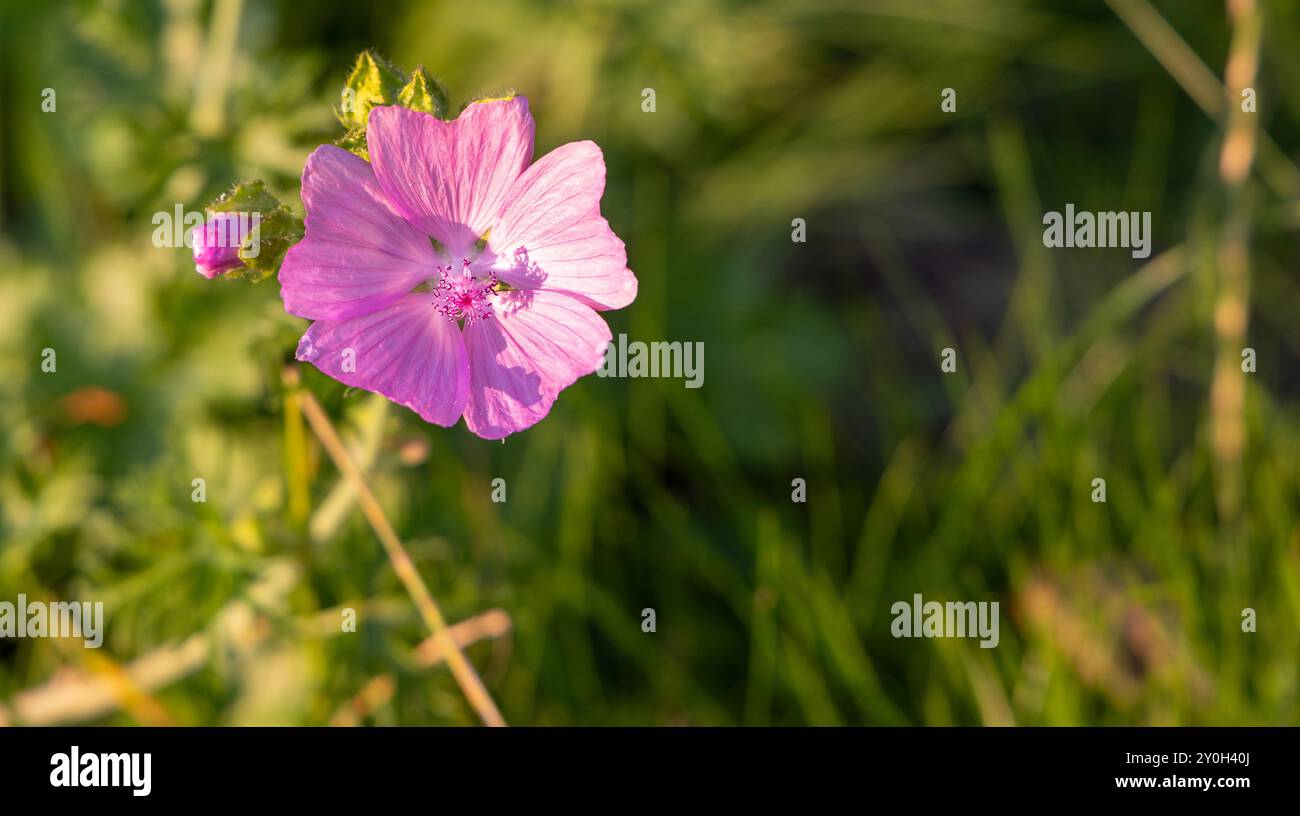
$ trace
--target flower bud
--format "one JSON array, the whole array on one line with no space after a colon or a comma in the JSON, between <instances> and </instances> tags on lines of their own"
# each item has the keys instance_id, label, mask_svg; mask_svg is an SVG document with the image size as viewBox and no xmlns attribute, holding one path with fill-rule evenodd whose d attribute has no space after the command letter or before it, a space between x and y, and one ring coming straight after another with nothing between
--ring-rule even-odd
<instances>
[{"instance_id":1,"label":"flower bud","mask_svg":"<svg viewBox=\"0 0 1300 816\"><path fill-rule=\"evenodd\" d=\"M240 248L254 223L247 213L222 212L210 215L205 223L194 228L192 234L192 249L197 272L210 280L244 264L239 255Z\"/></svg>"}]
</instances>

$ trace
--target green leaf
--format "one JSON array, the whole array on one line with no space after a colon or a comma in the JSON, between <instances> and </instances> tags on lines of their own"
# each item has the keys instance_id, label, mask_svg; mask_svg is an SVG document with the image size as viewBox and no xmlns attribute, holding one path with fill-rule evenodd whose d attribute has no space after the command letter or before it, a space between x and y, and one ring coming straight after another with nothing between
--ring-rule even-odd
<instances>
[{"instance_id":1,"label":"green leaf","mask_svg":"<svg viewBox=\"0 0 1300 816\"><path fill-rule=\"evenodd\" d=\"M398 93L398 103L411 109L431 114L439 118L445 118L448 108L448 94L446 88L420 65L412 74L409 81Z\"/></svg>"},{"instance_id":2,"label":"green leaf","mask_svg":"<svg viewBox=\"0 0 1300 816\"><path fill-rule=\"evenodd\" d=\"M341 106L338 117L343 124L350 129L360 128L364 130L370 110L375 106L396 104L399 92L406 83L406 78L400 70L369 49L359 55L356 63L346 82L341 94Z\"/></svg>"}]
</instances>

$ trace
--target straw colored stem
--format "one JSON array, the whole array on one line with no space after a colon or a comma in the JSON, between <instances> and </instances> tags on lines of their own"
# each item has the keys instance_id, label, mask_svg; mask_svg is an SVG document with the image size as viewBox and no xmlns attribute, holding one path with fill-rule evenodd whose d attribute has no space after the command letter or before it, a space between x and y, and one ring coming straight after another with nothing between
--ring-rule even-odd
<instances>
[{"instance_id":1,"label":"straw colored stem","mask_svg":"<svg viewBox=\"0 0 1300 816\"><path fill-rule=\"evenodd\" d=\"M1228 15L1234 29L1225 72L1225 90L1228 114L1220 155L1220 176L1226 192L1226 208L1218 258L1218 290L1213 314L1218 350L1211 390L1211 435L1217 474L1216 501L1224 522L1235 522L1240 509L1242 490L1242 457L1245 433L1243 411L1245 380L1240 361L1249 321L1250 273L1249 241L1251 221L1248 181L1256 151L1257 137L1257 113L1242 110L1242 91L1253 85L1258 67L1261 29L1259 13L1254 0L1228 0Z\"/></svg>"},{"instance_id":2,"label":"straw colored stem","mask_svg":"<svg viewBox=\"0 0 1300 816\"><path fill-rule=\"evenodd\" d=\"M440 641L442 653L463 693L486 725L503 727L506 723L474 668L456 642L449 634L445 618L423 581L369 486L347 452L332 424L319 404L308 391L300 390L298 394L299 406L312 429L339 470L352 484L363 512L383 546L394 569L433 635Z\"/></svg>"}]
</instances>

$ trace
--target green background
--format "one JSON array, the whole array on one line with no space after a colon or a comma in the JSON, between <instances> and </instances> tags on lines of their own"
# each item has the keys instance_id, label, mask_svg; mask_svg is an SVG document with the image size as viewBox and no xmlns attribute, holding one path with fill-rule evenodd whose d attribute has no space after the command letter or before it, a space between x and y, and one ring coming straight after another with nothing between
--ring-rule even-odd
<instances>
[{"instance_id":1,"label":"green background","mask_svg":"<svg viewBox=\"0 0 1300 816\"><path fill-rule=\"evenodd\" d=\"M1218 172L1223 125L1194 99L1216 102L1233 32L1221 2L1158 2L1163 30L1143 0L1100 2L581 2L292 3L227 0L41 4L4 1L0 59L0 598L103 600L108 618L103 650L48 640L0 640L0 714L7 722L468 724L478 721L445 668L419 666L412 649L426 633L376 540L314 438L298 446L280 374L307 322L284 314L275 285L202 280L184 250L153 246L153 213L201 206L236 180L258 175L301 212L297 180L309 151L342 135L332 110L355 54L372 47L408 70L422 64L447 84L454 104L510 90L529 96L540 154L573 139L595 139L609 164L603 211L626 245L641 288L632 306L605 315L615 335L705 344L705 387L687 390L680 379L584 379L564 392L544 422L499 444L422 423L415 415L305 369L303 381L334 417L449 620L504 609L512 631L467 649L509 722L517 724L1223 724L1300 722L1300 444L1297 252L1300 5L1264 2L1256 124L1269 134L1243 192L1230 196ZM1245 393L1238 420L1210 409L1218 339L1226 221L1249 213L1250 344L1259 370L1227 380ZM1155 232L1150 263L1121 250L1044 250L1041 216L1070 202L1082 210L1151 210ZM890 606L919 592L928 600L998 600L1002 641L893 639ZM150 657L175 673L153 687L122 672ZM1240 454L1222 454L1211 441L1220 422L1245 430ZM340 608L358 610L358 632L340 633ZM957 373L939 372L944 347L957 349ZM957 90L957 112L940 112L940 92ZM807 242L791 241L791 219L806 219ZM1090 500L1095 477L1107 479L1107 503ZM57 351L57 373L41 371L42 349ZM206 479L207 502L191 502L193 478ZM93 706L86 679L114 690ZM792 479L806 479L807 502L791 501ZM657 632L642 632L642 609L656 609ZM507 481L507 502L490 501L495 477ZM57 111L42 112L42 89L56 89ZM1257 632L1241 631L1245 607L1257 610ZM642 112L642 89L656 89L656 112Z\"/></svg>"}]
</instances>

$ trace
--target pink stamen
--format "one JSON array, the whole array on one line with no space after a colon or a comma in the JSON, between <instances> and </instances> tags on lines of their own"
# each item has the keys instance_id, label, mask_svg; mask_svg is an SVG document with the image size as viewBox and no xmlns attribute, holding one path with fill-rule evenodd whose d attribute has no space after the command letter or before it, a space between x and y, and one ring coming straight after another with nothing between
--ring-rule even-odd
<instances>
[{"instance_id":1,"label":"pink stamen","mask_svg":"<svg viewBox=\"0 0 1300 816\"><path fill-rule=\"evenodd\" d=\"M438 313L453 321L463 320L466 327L479 320L490 319L492 312L492 305L489 299L494 294L497 283L495 272L490 272L486 280L475 279L470 267L470 260L462 260L462 274L453 278L451 266L441 267L443 274L437 285L432 289L435 299L434 307Z\"/></svg>"}]
</instances>

